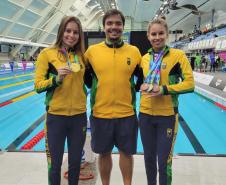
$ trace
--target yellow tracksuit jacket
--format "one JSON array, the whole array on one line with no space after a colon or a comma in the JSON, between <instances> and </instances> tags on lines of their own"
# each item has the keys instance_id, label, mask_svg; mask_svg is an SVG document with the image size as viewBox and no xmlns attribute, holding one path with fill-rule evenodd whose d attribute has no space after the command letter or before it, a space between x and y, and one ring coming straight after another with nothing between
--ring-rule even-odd
<instances>
[{"instance_id":1,"label":"yellow tracksuit jacket","mask_svg":"<svg viewBox=\"0 0 226 185\"><path fill-rule=\"evenodd\" d=\"M72 73L67 75L64 79L62 83L59 83L56 78L58 73L57 69L61 67L65 67L67 64L66 59L63 54L59 50L59 48L50 47L42 50L37 59L35 75L35 90L39 93L46 91L46 97L45 102L47 111L52 114L59 115L63 115L68 116L80 114L86 112L86 95L83 77L84 77L85 66L79 54L78 55L79 61L82 66L80 71L76 73ZM69 55L70 61L72 62L74 58L74 54L71 52Z\"/></svg>"},{"instance_id":2,"label":"yellow tracksuit jacket","mask_svg":"<svg viewBox=\"0 0 226 185\"><path fill-rule=\"evenodd\" d=\"M112 46L108 45L104 42L94 45L90 46L84 55L91 66L94 74L92 83L91 94L91 100L92 116L100 118L121 118L133 115L135 114L135 92L133 80L133 74L137 66L139 66L141 60L141 56L139 50L134 46L125 43L119 46Z\"/></svg>"},{"instance_id":3,"label":"yellow tracksuit jacket","mask_svg":"<svg viewBox=\"0 0 226 185\"><path fill-rule=\"evenodd\" d=\"M184 93L193 92L194 88L194 82L192 70L189 62L184 52L181 50L170 48L168 50L163 57L160 74L160 86L162 86L163 92L163 96L151 97L151 98L146 95L141 95L140 108L140 112L145 113L150 115L154 115L167 116L172 115L178 112L178 95ZM150 53L146 53L142 58L141 66L143 70L144 77L146 78L149 69L150 61Z\"/></svg>"}]
</instances>

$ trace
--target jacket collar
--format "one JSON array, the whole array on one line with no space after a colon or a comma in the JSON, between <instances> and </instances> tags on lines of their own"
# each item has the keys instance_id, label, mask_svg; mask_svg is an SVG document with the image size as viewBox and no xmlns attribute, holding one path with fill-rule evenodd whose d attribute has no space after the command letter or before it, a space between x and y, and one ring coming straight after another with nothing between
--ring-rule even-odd
<instances>
[{"instance_id":1,"label":"jacket collar","mask_svg":"<svg viewBox=\"0 0 226 185\"><path fill-rule=\"evenodd\" d=\"M114 43L106 39L105 42L106 45L111 48L119 48L123 46L124 44L123 40L121 39L117 42Z\"/></svg>"},{"instance_id":2,"label":"jacket collar","mask_svg":"<svg viewBox=\"0 0 226 185\"><path fill-rule=\"evenodd\" d=\"M164 50L164 52L163 56L165 56L169 53L170 49L170 47L166 45L163 50ZM149 54L153 54L154 52L153 48L150 48L148 51Z\"/></svg>"}]
</instances>

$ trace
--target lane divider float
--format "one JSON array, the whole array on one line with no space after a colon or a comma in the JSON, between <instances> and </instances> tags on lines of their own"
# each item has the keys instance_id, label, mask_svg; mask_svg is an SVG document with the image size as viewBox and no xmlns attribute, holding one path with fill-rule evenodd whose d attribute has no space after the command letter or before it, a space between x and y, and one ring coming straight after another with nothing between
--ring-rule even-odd
<instances>
[{"instance_id":1,"label":"lane divider float","mask_svg":"<svg viewBox=\"0 0 226 185\"><path fill-rule=\"evenodd\" d=\"M19 149L21 150L31 150L40 140L44 138L45 134L44 130L41 131L31 139L25 144Z\"/></svg>"}]
</instances>

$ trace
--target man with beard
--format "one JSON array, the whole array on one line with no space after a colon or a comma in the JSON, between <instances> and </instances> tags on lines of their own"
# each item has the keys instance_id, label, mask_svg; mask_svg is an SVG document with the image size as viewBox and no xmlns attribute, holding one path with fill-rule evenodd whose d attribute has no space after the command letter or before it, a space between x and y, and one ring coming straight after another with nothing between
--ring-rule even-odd
<instances>
[{"instance_id":1,"label":"man with beard","mask_svg":"<svg viewBox=\"0 0 226 185\"><path fill-rule=\"evenodd\" d=\"M131 185L132 181L133 165L133 157L132 155L136 153L138 124L135 111L136 97L136 90L138 91L143 79L141 70L139 67L141 56L140 51L136 47L123 42L122 37L125 21L123 14L119 11L115 9L107 11L103 17L103 24L106 40L102 42L89 47L85 54L92 75L91 102L91 109L92 114L90 118L92 139L91 142L92 150L99 155L98 165L102 182L103 185L109 185L112 166L112 159L111 155L113 147L116 146L119 151L119 164L123 179L124 185ZM135 85L134 78L135 74L138 78Z\"/></svg>"}]
</instances>

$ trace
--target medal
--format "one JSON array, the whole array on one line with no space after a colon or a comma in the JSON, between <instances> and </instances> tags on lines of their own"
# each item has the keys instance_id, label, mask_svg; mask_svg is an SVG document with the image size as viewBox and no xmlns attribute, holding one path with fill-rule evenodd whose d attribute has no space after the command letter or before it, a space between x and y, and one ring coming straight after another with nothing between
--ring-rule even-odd
<instances>
[{"instance_id":1,"label":"medal","mask_svg":"<svg viewBox=\"0 0 226 185\"><path fill-rule=\"evenodd\" d=\"M70 62L69 54L67 52L66 48L62 48L61 50L60 48L60 52L66 57L66 61L69 68L72 72L79 72L82 66L81 66L77 55L74 53L74 61L72 62Z\"/></svg>"},{"instance_id":2,"label":"medal","mask_svg":"<svg viewBox=\"0 0 226 185\"><path fill-rule=\"evenodd\" d=\"M149 86L147 90L147 92L151 92L153 89L153 84L149 84Z\"/></svg>"},{"instance_id":3,"label":"medal","mask_svg":"<svg viewBox=\"0 0 226 185\"><path fill-rule=\"evenodd\" d=\"M148 83L144 83L141 87L141 91L147 91L149 87L149 84Z\"/></svg>"},{"instance_id":4,"label":"medal","mask_svg":"<svg viewBox=\"0 0 226 185\"><path fill-rule=\"evenodd\" d=\"M166 51L166 47L158 53L154 53L153 49L149 50L150 55L149 68L149 69L146 76L144 83L145 84L148 86L145 91L149 93L153 91L154 87L154 84L158 85L160 82L160 78L161 64L163 69L167 68L166 67L166 63L162 63L162 59L167 50Z\"/></svg>"},{"instance_id":5,"label":"medal","mask_svg":"<svg viewBox=\"0 0 226 185\"><path fill-rule=\"evenodd\" d=\"M76 63L71 63L70 65L70 69L74 72L76 72L80 71L80 68L81 70L80 64Z\"/></svg>"}]
</instances>

